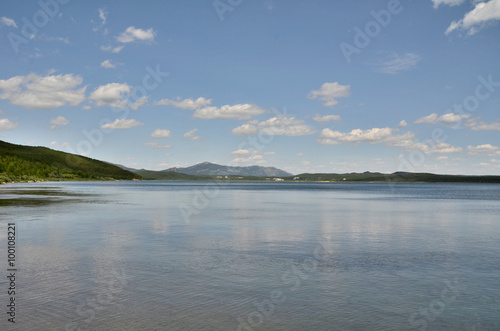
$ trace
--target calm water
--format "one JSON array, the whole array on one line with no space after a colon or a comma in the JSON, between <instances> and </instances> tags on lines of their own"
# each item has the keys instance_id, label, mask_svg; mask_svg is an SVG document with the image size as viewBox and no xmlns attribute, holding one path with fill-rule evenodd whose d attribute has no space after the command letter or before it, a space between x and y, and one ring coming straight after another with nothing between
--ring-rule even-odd
<instances>
[{"instance_id":1,"label":"calm water","mask_svg":"<svg viewBox=\"0 0 500 331\"><path fill-rule=\"evenodd\" d=\"M15 330L367 330L500 330L500 185L442 184L258 183L150 182L42 183L5 185L0 187L0 273L1 306L6 307L8 282L6 277L7 223L15 221L17 232L16 325L7 322L6 308L1 312L0 329Z\"/></svg>"}]
</instances>

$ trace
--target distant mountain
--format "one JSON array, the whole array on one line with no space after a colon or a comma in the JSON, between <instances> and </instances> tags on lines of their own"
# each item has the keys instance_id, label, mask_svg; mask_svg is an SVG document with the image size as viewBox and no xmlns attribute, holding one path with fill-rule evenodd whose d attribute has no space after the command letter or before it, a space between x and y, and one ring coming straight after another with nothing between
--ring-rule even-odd
<instances>
[{"instance_id":1,"label":"distant mountain","mask_svg":"<svg viewBox=\"0 0 500 331\"><path fill-rule=\"evenodd\" d=\"M78 155L57 151L44 147L38 147L18 145L0 141L0 182L40 180L70 180L89 179L98 180L121 179L140 179L139 175L105 162Z\"/></svg>"},{"instance_id":2,"label":"distant mountain","mask_svg":"<svg viewBox=\"0 0 500 331\"><path fill-rule=\"evenodd\" d=\"M292 176L292 174L274 167L252 166L241 167L239 166L228 166L220 165L208 162L204 162L185 168L170 168L163 171L169 172L176 172L189 175L220 176L244 176L267 177L281 177Z\"/></svg>"}]
</instances>

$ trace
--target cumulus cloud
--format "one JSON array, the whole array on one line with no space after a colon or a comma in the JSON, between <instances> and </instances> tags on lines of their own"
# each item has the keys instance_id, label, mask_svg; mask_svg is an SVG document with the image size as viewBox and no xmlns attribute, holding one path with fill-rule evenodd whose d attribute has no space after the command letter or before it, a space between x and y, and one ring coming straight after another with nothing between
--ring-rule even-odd
<instances>
[{"instance_id":1,"label":"cumulus cloud","mask_svg":"<svg viewBox=\"0 0 500 331\"><path fill-rule=\"evenodd\" d=\"M154 149L168 149L172 147L169 145L162 145L156 142L149 142L144 144L147 146L149 146L153 148Z\"/></svg>"},{"instance_id":2,"label":"cumulus cloud","mask_svg":"<svg viewBox=\"0 0 500 331\"><path fill-rule=\"evenodd\" d=\"M327 82L322 85L320 89L311 91L308 96L309 99L318 99L322 100L325 107L332 107L339 103L338 102L337 98L346 97L350 96L350 85L342 85L337 82L331 83Z\"/></svg>"},{"instance_id":3,"label":"cumulus cloud","mask_svg":"<svg viewBox=\"0 0 500 331\"><path fill-rule=\"evenodd\" d=\"M170 130L161 129L157 129L149 136L157 138L164 138L172 136Z\"/></svg>"},{"instance_id":4,"label":"cumulus cloud","mask_svg":"<svg viewBox=\"0 0 500 331\"><path fill-rule=\"evenodd\" d=\"M267 162L264 159L264 157L261 152L257 151L254 151L253 154L248 151L244 150L238 150L240 151L236 151L232 152L233 157L235 157L232 162L239 163L253 163L262 164ZM271 154L266 154L269 155Z\"/></svg>"},{"instance_id":5,"label":"cumulus cloud","mask_svg":"<svg viewBox=\"0 0 500 331\"><path fill-rule=\"evenodd\" d=\"M0 18L0 23L1 23L6 26L11 26L17 28L17 25L13 19L12 19L4 16Z\"/></svg>"},{"instance_id":6,"label":"cumulus cloud","mask_svg":"<svg viewBox=\"0 0 500 331\"><path fill-rule=\"evenodd\" d=\"M25 76L16 76L6 80L0 80L0 100L9 100L9 102L27 109L37 109L41 110L57 108L66 105L70 105L74 106L80 104L85 98L85 93L86 87L76 89L82 82L82 78L71 74L40 76L32 73Z\"/></svg>"},{"instance_id":7,"label":"cumulus cloud","mask_svg":"<svg viewBox=\"0 0 500 331\"><path fill-rule=\"evenodd\" d=\"M110 83L105 85L102 85L97 88L90 94L89 99L94 101L97 106L107 106L115 108L124 108L128 106L132 109L136 110L140 107L146 104L149 96L144 96L140 98L133 103L129 103L128 98L133 87L125 83Z\"/></svg>"},{"instance_id":8,"label":"cumulus cloud","mask_svg":"<svg viewBox=\"0 0 500 331\"><path fill-rule=\"evenodd\" d=\"M305 124L303 120L299 120L293 117L279 116L275 116L264 121L251 124L244 124L232 130L232 134L237 135L254 135L260 132L269 135L298 136L311 134L315 131Z\"/></svg>"},{"instance_id":9,"label":"cumulus cloud","mask_svg":"<svg viewBox=\"0 0 500 331\"><path fill-rule=\"evenodd\" d=\"M235 151L234 152L233 150L232 155L242 156L246 156L251 154L251 152L247 150L241 149Z\"/></svg>"},{"instance_id":10,"label":"cumulus cloud","mask_svg":"<svg viewBox=\"0 0 500 331\"><path fill-rule=\"evenodd\" d=\"M477 121L477 119L472 119L472 118L467 121L465 125L475 131L500 131L500 121L496 121L492 123L480 122Z\"/></svg>"},{"instance_id":11,"label":"cumulus cloud","mask_svg":"<svg viewBox=\"0 0 500 331\"><path fill-rule=\"evenodd\" d=\"M435 124L437 121L438 115L437 113L433 113L431 114L426 116L418 119L415 122L414 120L414 124L423 124L421 123Z\"/></svg>"},{"instance_id":12,"label":"cumulus cloud","mask_svg":"<svg viewBox=\"0 0 500 331\"><path fill-rule=\"evenodd\" d=\"M403 128L407 126L407 122L404 120L403 120L398 124L398 128Z\"/></svg>"},{"instance_id":13,"label":"cumulus cloud","mask_svg":"<svg viewBox=\"0 0 500 331\"><path fill-rule=\"evenodd\" d=\"M153 41L155 36L155 31L151 28L147 30L139 29L141 28L138 29L132 26L130 26L119 36L117 37L117 41L121 42L122 43L128 43L133 42L138 40L145 41Z\"/></svg>"},{"instance_id":14,"label":"cumulus cloud","mask_svg":"<svg viewBox=\"0 0 500 331\"><path fill-rule=\"evenodd\" d=\"M159 100L153 104L158 105L173 106L177 108L184 109L194 110L201 107L207 106L211 104L212 99L207 99L203 97L200 97L195 100L191 98L186 99L182 100L178 97L177 100L165 99Z\"/></svg>"},{"instance_id":15,"label":"cumulus cloud","mask_svg":"<svg viewBox=\"0 0 500 331\"><path fill-rule=\"evenodd\" d=\"M469 145L467 148L467 151L469 155L490 156L500 156L500 147L494 146L490 144L482 144L484 145L473 146Z\"/></svg>"},{"instance_id":16,"label":"cumulus cloud","mask_svg":"<svg viewBox=\"0 0 500 331\"><path fill-rule=\"evenodd\" d=\"M428 144L424 143L420 143L414 140L415 135L411 132L409 132L402 134L395 134L399 131L396 129L387 127L385 128L374 128L365 130L359 129L355 129L350 132L345 133L337 131L334 131L328 128L322 130L321 134L317 141L319 144L331 145L345 143L360 143L367 142L373 144L382 143L388 146L395 147L401 147L411 151L419 150L429 154L440 154L462 152L462 147L455 147L449 144L438 141Z\"/></svg>"},{"instance_id":17,"label":"cumulus cloud","mask_svg":"<svg viewBox=\"0 0 500 331\"><path fill-rule=\"evenodd\" d=\"M15 129L18 125L18 123L16 122L12 122L8 119L0 119L0 131L5 131Z\"/></svg>"},{"instance_id":18,"label":"cumulus cloud","mask_svg":"<svg viewBox=\"0 0 500 331\"><path fill-rule=\"evenodd\" d=\"M89 99L95 101L97 106L108 106L118 108L124 108L126 105L126 99L123 99L129 94L131 90L131 86L125 83L122 84L118 83L108 83L110 84L102 85L97 88L90 94Z\"/></svg>"},{"instance_id":19,"label":"cumulus cloud","mask_svg":"<svg viewBox=\"0 0 500 331\"><path fill-rule=\"evenodd\" d=\"M383 142L392 136L394 129L386 127L387 128L376 128L365 130L355 129L348 133L344 133L326 128L321 131L320 138L319 142L323 144L355 143L364 142L373 142L371 143Z\"/></svg>"},{"instance_id":20,"label":"cumulus cloud","mask_svg":"<svg viewBox=\"0 0 500 331\"><path fill-rule=\"evenodd\" d=\"M463 115L453 113L449 113L442 115L438 117L438 114L434 113L431 114L426 116L418 119L413 123L416 124L420 124L424 123L431 124L435 124L439 122L449 125L455 124L458 123L464 119L466 119L470 117L470 115L466 114L461 114Z\"/></svg>"},{"instance_id":21,"label":"cumulus cloud","mask_svg":"<svg viewBox=\"0 0 500 331\"><path fill-rule=\"evenodd\" d=\"M57 125L64 126L68 124L69 124L69 120L68 120L62 116L58 116L57 118L51 119L49 123L53 125L51 128L51 129L55 129Z\"/></svg>"},{"instance_id":22,"label":"cumulus cloud","mask_svg":"<svg viewBox=\"0 0 500 331\"><path fill-rule=\"evenodd\" d=\"M463 18L457 21L453 21L444 33L447 35L456 30L462 30L467 32L467 35L472 35L476 33L483 28L488 24L500 20L500 0L488 0L490 1L476 3L475 7L469 12L465 14Z\"/></svg>"},{"instance_id":23,"label":"cumulus cloud","mask_svg":"<svg viewBox=\"0 0 500 331\"><path fill-rule=\"evenodd\" d=\"M392 53L375 65L375 71L388 74L395 74L400 72L409 70L413 68L417 65L421 58L419 55L412 53L406 53L401 55L396 53Z\"/></svg>"},{"instance_id":24,"label":"cumulus cloud","mask_svg":"<svg viewBox=\"0 0 500 331\"><path fill-rule=\"evenodd\" d=\"M142 126L145 124L133 119L116 119L114 122L105 124L101 126L104 129L128 129L133 127Z\"/></svg>"},{"instance_id":25,"label":"cumulus cloud","mask_svg":"<svg viewBox=\"0 0 500 331\"><path fill-rule=\"evenodd\" d=\"M198 132L198 129L194 129L189 131L184 134L184 137L190 140L198 140L203 138L195 134Z\"/></svg>"},{"instance_id":26,"label":"cumulus cloud","mask_svg":"<svg viewBox=\"0 0 500 331\"><path fill-rule=\"evenodd\" d=\"M432 7L437 8L441 5L455 6L460 5L466 1L464 0L432 0L434 6Z\"/></svg>"},{"instance_id":27,"label":"cumulus cloud","mask_svg":"<svg viewBox=\"0 0 500 331\"><path fill-rule=\"evenodd\" d=\"M244 120L249 119L253 116L262 114L266 111L256 105L250 104L237 104L235 105L226 105L219 108L215 107L208 107L200 108L196 110L193 116L194 118L207 119L235 119Z\"/></svg>"},{"instance_id":28,"label":"cumulus cloud","mask_svg":"<svg viewBox=\"0 0 500 331\"><path fill-rule=\"evenodd\" d=\"M324 115L322 116L318 114L315 114L313 118L314 121L319 122L337 121L339 121L341 120L341 116L337 115Z\"/></svg>"},{"instance_id":29,"label":"cumulus cloud","mask_svg":"<svg viewBox=\"0 0 500 331\"><path fill-rule=\"evenodd\" d=\"M116 68L116 65L112 64L110 60L108 59L100 63L101 67L108 69L111 68Z\"/></svg>"},{"instance_id":30,"label":"cumulus cloud","mask_svg":"<svg viewBox=\"0 0 500 331\"><path fill-rule=\"evenodd\" d=\"M237 135L255 135L258 133L258 129L255 125L249 124L244 124L232 130L232 134Z\"/></svg>"},{"instance_id":31,"label":"cumulus cloud","mask_svg":"<svg viewBox=\"0 0 500 331\"><path fill-rule=\"evenodd\" d=\"M455 124L459 122L464 119L466 119L470 117L470 115L466 114L461 114L463 115L452 113L448 113L441 116L436 120L439 122L441 122L447 124Z\"/></svg>"}]
</instances>

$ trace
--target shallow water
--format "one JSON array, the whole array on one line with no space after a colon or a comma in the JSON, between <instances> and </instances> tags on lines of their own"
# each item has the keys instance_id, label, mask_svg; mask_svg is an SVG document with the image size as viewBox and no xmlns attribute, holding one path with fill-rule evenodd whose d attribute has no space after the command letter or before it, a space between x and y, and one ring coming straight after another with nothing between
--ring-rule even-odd
<instances>
[{"instance_id":1,"label":"shallow water","mask_svg":"<svg viewBox=\"0 0 500 331\"><path fill-rule=\"evenodd\" d=\"M0 259L2 275L6 273L7 222L15 222L17 235L16 324L8 323L4 312L0 323L0 329L27 330L228 330L499 330L500 324L500 185L474 184L277 183L138 182L80 182L16 184L0 186L0 246L5 250ZM7 279L3 276L0 281L2 307L7 304Z\"/></svg>"}]
</instances>

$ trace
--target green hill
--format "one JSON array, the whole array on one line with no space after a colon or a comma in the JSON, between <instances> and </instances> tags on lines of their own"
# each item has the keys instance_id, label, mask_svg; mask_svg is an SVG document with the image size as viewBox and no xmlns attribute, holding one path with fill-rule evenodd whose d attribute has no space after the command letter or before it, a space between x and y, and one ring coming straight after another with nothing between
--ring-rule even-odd
<instances>
[{"instance_id":1,"label":"green hill","mask_svg":"<svg viewBox=\"0 0 500 331\"><path fill-rule=\"evenodd\" d=\"M0 182L47 180L110 180L117 179L130 180L135 178L140 179L140 176L129 171L120 168L114 165L86 157L54 150L44 147L36 147L11 144L0 140Z\"/></svg>"},{"instance_id":2,"label":"green hill","mask_svg":"<svg viewBox=\"0 0 500 331\"><path fill-rule=\"evenodd\" d=\"M347 173L343 174L321 173L316 173L312 174L308 173L300 174L296 176L303 181L324 181L341 182L345 181L352 182L433 182L474 183L500 183L500 176L483 176L461 175L448 175L425 173L396 172L391 174L387 174L368 172L363 173ZM288 177L287 180L292 180L292 177Z\"/></svg>"}]
</instances>

